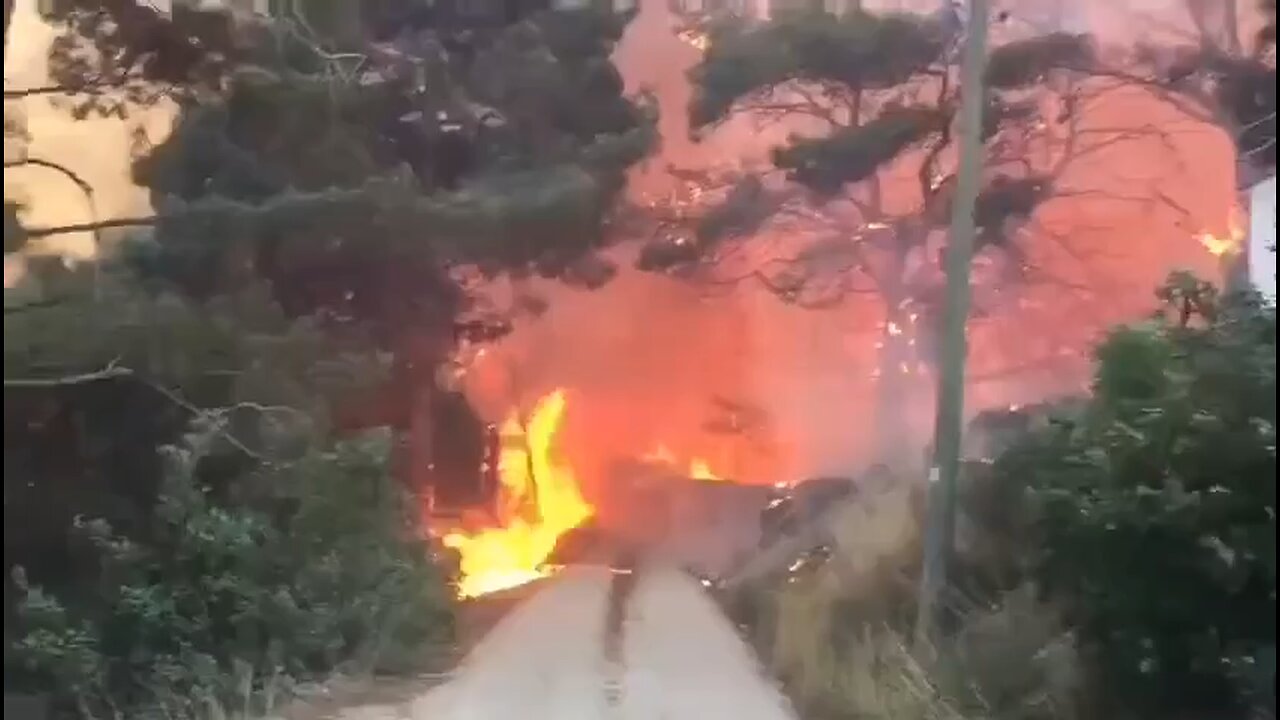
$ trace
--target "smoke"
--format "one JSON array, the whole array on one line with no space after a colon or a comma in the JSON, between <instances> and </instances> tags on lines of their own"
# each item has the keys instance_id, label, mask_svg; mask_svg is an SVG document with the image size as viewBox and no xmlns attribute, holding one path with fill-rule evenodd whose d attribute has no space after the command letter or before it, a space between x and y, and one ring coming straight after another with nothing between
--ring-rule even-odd
<instances>
[{"instance_id":1,"label":"smoke","mask_svg":"<svg viewBox=\"0 0 1280 720\"><path fill-rule=\"evenodd\" d=\"M590 485L600 485L612 458L640 455L661 443L678 456L705 455L720 474L758 483L855 472L871 460L876 350L883 310L875 296L855 297L839 308L821 311L792 308L749 282L730 293L712 294L670 278L625 270L614 283L592 293L538 286L549 308L488 353L468 378L468 392L491 418L514 406L530 407L537 395L554 387L568 387L571 397L561 444ZM1145 316L1153 306L1152 291L1172 268L1190 268L1211 276L1217 268L1190 236L1201 231L1224 233L1235 198L1233 145L1220 131L1190 121L1138 91L1117 93L1089 109L1088 127L1095 133L1128 133L1150 125L1169 130L1123 143L1072 166L1063 183L1089 191L1051 204L1036 216L1046 236L1029 250L1028 264L1052 270L1053 280L990 298L992 307L970 325L970 413L1080 391L1088 385L1091 348L1107 326ZM685 113L691 92L685 76L699 54L674 35L667 0L644 0L614 56L630 90L653 92L661 108L662 145L657 155L634 173L630 190L639 202L663 198L678 186L667 167L703 169L757 165L798 126L784 123L763 130L743 118L732 119L698 143L690 139ZM1038 32L1096 30L1110 43L1129 43L1193 31L1182 1L1131 3L1028 0L999 6ZM748 407L751 426L734 435L713 430L723 418L723 399ZM931 428L931 407L901 408L922 445ZM905 2L865 0L865 9L910 9ZM935 11L938 2L922 0L920 10Z\"/></svg>"}]
</instances>

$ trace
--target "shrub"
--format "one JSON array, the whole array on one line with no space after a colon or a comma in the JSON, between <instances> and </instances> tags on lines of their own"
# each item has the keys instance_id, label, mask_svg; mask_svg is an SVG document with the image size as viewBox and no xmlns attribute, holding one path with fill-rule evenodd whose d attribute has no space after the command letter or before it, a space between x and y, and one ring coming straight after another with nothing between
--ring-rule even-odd
<instances>
[{"instance_id":1,"label":"shrub","mask_svg":"<svg viewBox=\"0 0 1280 720\"><path fill-rule=\"evenodd\" d=\"M6 657L6 676L18 675L31 688L50 693L58 706L87 717L208 717L210 708L261 706L292 682L354 667L370 669L410 659L409 653L451 640L450 589L445 574L433 563L428 546L416 534L402 490L386 475L386 439L368 437L310 451L295 463L262 467L225 489L223 502L200 483L198 469L217 433L205 427L180 447L166 448L167 471L152 524L132 539L118 535L103 521L77 520L73 532L98 562L99 578L96 594L60 600L29 586L17 610L22 633Z\"/></svg>"},{"instance_id":2,"label":"shrub","mask_svg":"<svg viewBox=\"0 0 1280 720\"><path fill-rule=\"evenodd\" d=\"M1167 310L1151 322L1115 330L1097 350L1098 365L1092 398L1083 409L1028 433L997 461L993 470L1007 485L1030 487L1032 527L1027 566L1043 588L1065 606L1108 706L1100 710L1113 717L1166 717L1174 711L1218 718L1244 716L1254 704L1274 705L1275 591L1275 311L1249 296L1220 299L1211 288L1185 275L1175 276L1161 293Z\"/></svg>"}]
</instances>

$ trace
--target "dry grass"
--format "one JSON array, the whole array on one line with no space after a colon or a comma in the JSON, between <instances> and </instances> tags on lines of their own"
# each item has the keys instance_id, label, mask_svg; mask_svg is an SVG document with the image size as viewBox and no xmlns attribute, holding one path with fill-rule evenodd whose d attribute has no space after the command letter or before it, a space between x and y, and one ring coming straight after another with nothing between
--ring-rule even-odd
<instances>
[{"instance_id":1,"label":"dry grass","mask_svg":"<svg viewBox=\"0 0 1280 720\"><path fill-rule=\"evenodd\" d=\"M773 637L770 658L773 668L784 679L797 703L817 717L866 718L870 720L960 720L963 716L937 691L925 670L886 623L895 610L897 592L904 589L894 576L906 576L918 548L919 527L909 487L896 486L874 489L832 513L827 535L831 540L832 556L818 572L802 577L792 577L773 591ZM847 615L854 612L867 619L851 630Z\"/></svg>"},{"instance_id":2,"label":"dry grass","mask_svg":"<svg viewBox=\"0 0 1280 720\"><path fill-rule=\"evenodd\" d=\"M786 683L796 703L814 718L855 718L871 720L1055 720L1073 717L1069 701L1076 683L1074 646L1054 615L1027 590L1011 593L994 606L970 608L957 632L925 658L911 652L899 631L911 615L914 569L919 553L919 523L910 488L897 486L863 497L836 512L829 534L833 539L832 559L818 571L774 586L765 602L771 608L772 640L767 652L772 667Z\"/></svg>"},{"instance_id":3,"label":"dry grass","mask_svg":"<svg viewBox=\"0 0 1280 720\"><path fill-rule=\"evenodd\" d=\"M845 718L864 718L868 720L962 720L962 716L934 685L924 667L912 656L899 636L883 625L866 625L842 648L832 641L837 635L837 599L810 581L790 584L778 597L777 636L773 659L774 667L786 678L788 688L799 705L818 717Z\"/></svg>"}]
</instances>

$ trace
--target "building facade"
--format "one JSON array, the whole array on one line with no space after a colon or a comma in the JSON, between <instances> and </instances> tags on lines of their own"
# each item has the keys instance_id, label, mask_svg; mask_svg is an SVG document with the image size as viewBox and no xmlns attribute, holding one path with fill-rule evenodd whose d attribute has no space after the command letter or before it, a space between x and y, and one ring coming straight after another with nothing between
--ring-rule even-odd
<instances>
[{"instance_id":1,"label":"building facade","mask_svg":"<svg viewBox=\"0 0 1280 720\"><path fill-rule=\"evenodd\" d=\"M1249 216L1248 238L1244 253L1248 279L1251 285L1274 304L1276 297L1276 176L1272 175L1250 187L1247 192Z\"/></svg>"}]
</instances>

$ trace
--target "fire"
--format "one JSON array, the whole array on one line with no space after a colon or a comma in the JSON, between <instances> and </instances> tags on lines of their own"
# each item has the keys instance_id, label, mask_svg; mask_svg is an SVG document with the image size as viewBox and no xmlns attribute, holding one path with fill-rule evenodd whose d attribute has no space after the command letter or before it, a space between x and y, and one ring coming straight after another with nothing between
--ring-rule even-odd
<instances>
[{"instance_id":1,"label":"fire","mask_svg":"<svg viewBox=\"0 0 1280 720\"><path fill-rule=\"evenodd\" d=\"M710 462L700 457L694 457L689 462L686 474L689 478L708 481L723 481L725 478L712 470ZM676 467L679 463L674 453L665 445L661 444L643 456L643 460Z\"/></svg>"},{"instance_id":2,"label":"fire","mask_svg":"<svg viewBox=\"0 0 1280 720\"><path fill-rule=\"evenodd\" d=\"M1213 256L1220 257L1235 250L1237 245L1236 240L1230 237L1220 237L1208 232L1199 234L1198 240Z\"/></svg>"},{"instance_id":3,"label":"fire","mask_svg":"<svg viewBox=\"0 0 1280 720\"><path fill-rule=\"evenodd\" d=\"M583 499L574 471L552 459L553 442L562 422L566 404L565 392L557 390L539 400L526 426L522 426L518 414L512 413L501 426L502 447L498 466L500 482L497 525L472 532L455 531L444 536L443 543L459 552L461 576L458 593L463 597L473 597L523 584L547 575L544 562L554 549L558 538L590 517L593 508Z\"/></svg>"},{"instance_id":4,"label":"fire","mask_svg":"<svg viewBox=\"0 0 1280 720\"><path fill-rule=\"evenodd\" d=\"M499 427L502 446L498 461L499 487L494 524L477 530L456 530L443 534L442 544L458 551L460 559L459 595L466 599L521 585L548 575L551 570L544 565L560 537L593 516L593 507L584 499L574 470L552 458L554 445L566 408L566 394L559 389L539 399L526 425L514 411ZM689 461L687 476L698 480L723 481L707 460L696 457ZM665 445L658 445L644 459L676 467L681 463Z\"/></svg>"},{"instance_id":5,"label":"fire","mask_svg":"<svg viewBox=\"0 0 1280 720\"><path fill-rule=\"evenodd\" d=\"M1237 252L1242 246L1247 234L1242 218L1243 212L1241 208L1235 206L1229 216L1228 223L1228 230L1226 236L1219 236L1210 232L1201 232L1196 239L1215 257L1220 257Z\"/></svg>"},{"instance_id":6,"label":"fire","mask_svg":"<svg viewBox=\"0 0 1280 720\"><path fill-rule=\"evenodd\" d=\"M715 481L723 481L724 478L715 473L710 467L708 462L700 458L695 458L691 461L688 474L691 478L700 480Z\"/></svg>"}]
</instances>

